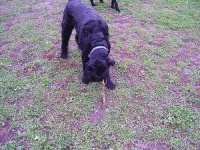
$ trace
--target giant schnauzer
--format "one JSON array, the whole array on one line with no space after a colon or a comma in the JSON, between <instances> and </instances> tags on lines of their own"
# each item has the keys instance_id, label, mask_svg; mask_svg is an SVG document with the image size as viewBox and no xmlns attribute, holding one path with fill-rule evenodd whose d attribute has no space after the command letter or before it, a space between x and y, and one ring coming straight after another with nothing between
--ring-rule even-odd
<instances>
[{"instance_id":1,"label":"giant schnauzer","mask_svg":"<svg viewBox=\"0 0 200 150\"><path fill-rule=\"evenodd\" d=\"M120 10L118 6L117 0L112 0L111 3L111 8L115 9L116 11L120 12ZM92 6L96 6L93 1L94 0L90 0L90 1L92 5ZM103 0L100 0L101 3L103 3Z\"/></svg>"},{"instance_id":2,"label":"giant schnauzer","mask_svg":"<svg viewBox=\"0 0 200 150\"><path fill-rule=\"evenodd\" d=\"M104 80L106 83L106 87L110 89L115 89L115 84L111 81L109 73L109 68L115 64L115 61L109 58L110 48L111 48L110 44L109 39L108 27L106 23L99 15L96 11L91 8L85 3L80 0L69 0L65 8L63 17L62 26L62 36L61 57L67 60L68 54L68 42L73 29L74 27L76 30L76 34L75 38L79 48L81 49L82 53L83 72L83 76L82 81L86 84L90 82L99 82Z\"/></svg>"}]
</instances>

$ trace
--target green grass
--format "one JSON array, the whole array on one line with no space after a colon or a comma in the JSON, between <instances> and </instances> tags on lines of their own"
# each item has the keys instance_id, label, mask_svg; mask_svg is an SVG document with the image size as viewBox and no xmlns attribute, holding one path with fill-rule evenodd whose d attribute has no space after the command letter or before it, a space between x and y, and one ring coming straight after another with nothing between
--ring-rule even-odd
<instances>
[{"instance_id":1,"label":"green grass","mask_svg":"<svg viewBox=\"0 0 200 150\"><path fill-rule=\"evenodd\" d=\"M195 122L196 124L195 120L198 118L195 117L195 113L190 109L186 107L182 106L168 106L166 109L166 115L164 115L164 123L168 125L174 127L172 128L176 128L180 130L185 130L194 128Z\"/></svg>"},{"instance_id":2,"label":"green grass","mask_svg":"<svg viewBox=\"0 0 200 150\"><path fill-rule=\"evenodd\" d=\"M110 70L111 77L118 86L115 90L105 90L106 103L102 105L102 83L92 83L85 86L82 82L82 72L81 53L76 44L74 31L69 42L69 57L66 61L60 58L61 39L60 34L63 11L66 1L59 0L55 2L51 1L26 0L24 3L19 0L14 1L1 1L0 32L0 120L0 132L4 142L0 143L3 150L14 149L119 149L141 149L142 145L150 149L155 149L162 144L169 149L199 149L200 145L200 115L199 111L200 107L199 78L200 79L198 56L199 52L200 2L196 0L152 0L148 1L136 0L130 0L118 1L121 14L110 8L110 2L105 0L104 4L94 1L99 5L95 8L108 24L110 33L111 51L110 57L117 62ZM90 5L90 0L85 1Z\"/></svg>"}]
</instances>

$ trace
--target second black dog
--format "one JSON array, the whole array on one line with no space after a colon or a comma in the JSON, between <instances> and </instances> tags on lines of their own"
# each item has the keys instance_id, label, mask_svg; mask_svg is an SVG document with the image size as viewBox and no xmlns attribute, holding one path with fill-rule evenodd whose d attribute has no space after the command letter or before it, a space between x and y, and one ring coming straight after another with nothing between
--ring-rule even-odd
<instances>
[{"instance_id":1,"label":"second black dog","mask_svg":"<svg viewBox=\"0 0 200 150\"><path fill-rule=\"evenodd\" d=\"M82 52L83 75L82 81L86 84L90 82L99 82L103 80L106 82L106 87L110 89L115 89L115 84L111 81L109 73L109 68L115 64L115 61L109 58L110 48L111 48L110 44L109 39L108 27L106 23L99 15L96 11L91 8L86 4L80 0L69 0L69 1L65 8L63 17L62 26L62 46L61 57L67 60L68 54L68 44L70 36L72 32L73 28L75 28L77 33L76 36L76 41L78 45Z\"/></svg>"},{"instance_id":2,"label":"second black dog","mask_svg":"<svg viewBox=\"0 0 200 150\"><path fill-rule=\"evenodd\" d=\"M120 12L120 10L118 6L117 0L112 0L111 3L111 8L115 9L116 11ZM92 5L92 6L96 6L93 1L94 0L90 0L90 1ZM100 0L101 3L104 3L103 0Z\"/></svg>"}]
</instances>

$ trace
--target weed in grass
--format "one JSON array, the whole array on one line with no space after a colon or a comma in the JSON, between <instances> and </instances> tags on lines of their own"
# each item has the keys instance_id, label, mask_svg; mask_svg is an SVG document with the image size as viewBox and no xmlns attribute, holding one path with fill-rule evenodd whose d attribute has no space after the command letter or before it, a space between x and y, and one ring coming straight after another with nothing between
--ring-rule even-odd
<instances>
[{"instance_id":1,"label":"weed in grass","mask_svg":"<svg viewBox=\"0 0 200 150\"><path fill-rule=\"evenodd\" d=\"M9 18L5 15L1 14L0 19L1 22L5 22L9 20Z\"/></svg>"},{"instance_id":2,"label":"weed in grass","mask_svg":"<svg viewBox=\"0 0 200 150\"><path fill-rule=\"evenodd\" d=\"M67 77L73 76L73 75L77 74L78 71L79 73L79 69L77 68L72 68L68 70L64 70L58 74L56 74L56 77L55 75L54 80L62 80L64 81L63 82L66 80L64 80L63 79ZM67 83L66 81L66 84L68 84L69 88L72 89L70 87L72 86L76 86L72 83L71 83L73 80L71 82Z\"/></svg>"},{"instance_id":3,"label":"weed in grass","mask_svg":"<svg viewBox=\"0 0 200 150\"><path fill-rule=\"evenodd\" d=\"M17 44L15 43L11 43L7 44L4 48L5 51L14 51L16 47Z\"/></svg>"},{"instance_id":4,"label":"weed in grass","mask_svg":"<svg viewBox=\"0 0 200 150\"><path fill-rule=\"evenodd\" d=\"M56 143L55 143L57 148L60 149L69 149L67 148L71 149L75 146L74 145L73 141L75 141L76 137L74 133L69 133L71 134L61 134L55 135L54 139L56 139L54 140L58 142Z\"/></svg>"},{"instance_id":5,"label":"weed in grass","mask_svg":"<svg viewBox=\"0 0 200 150\"><path fill-rule=\"evenodd\" d=\"M131 89L127 88L118 88L117 91L118 94L125 97L130 99L133 98L132 95L133 97Z\"/></svg>"},{"instance_id":6,"label":"weed in grass","mask_svg":"<svg viewBox=\"0 0 200 150\"><path fill-rule=\"evenodd\" d=\"M106 17L105 20L107 23L112 23L114 18L111 16L110 17Z\"/></svg>"},{"instance_id":7,"label":"weed in grass","mask_svg":"<svg viewBox=\"0 0 200 150\"><path fill-rule=\"evenodd\" d=\"M80 62L81 61L81 57L80 54L77 49L72 50L73 52L72 53L72 57L71 55L70 61L75 62L73 63L77 62Z\"/></svg>"},{"instance_id":8,"label":"weed in grass","mask_svg":"<svg viewBox=\"0 0 200 150\"><path fill-rule=\"evenodd\" d=\"M52 79L49 77L46 76L41 78L41 83L43 86L47 86L51 84L52 83Z\"/></svg>"},{"instance_id":9,"label":"weed in grass","mask_svg":"<svg viewBox=\"0 0 200 150\"><path fill-rule=\"evenodd\" d=\"M122 42L118 41L116 45L116 46L118 49L122 49L123 51L124 47L124 44Z\"/></svg>"},{"instance_id":10,"label":"weed in grass","mask_svg":"<svg viewBox=\"0 0 200 150\"><path fill-rule=\"evenodd\" d=\"M32 24L26 24L28 25L24 25L19 31L19 36L22 37L26 35L31 31L29 30L34 30L37 28Z\"/></svg>"},{"instance_id":11,"label":"weed in grass","mask_svg":"<svg viewBox=\"0 0 200 150\"><path fill-rule=\"evenodd\" d=\"M28 136L26 137L30 138L31 146L33 148L43 149L45 147L47 139L47 135L44 131L35 129L31 129L33 130L29 130L24 136Z\"/></svg>"},{"instance_id":12,"label":"weed in grass","mask_svg":"<svg viewBox=\"0 0 200 150\"><path fill-rule=\"evenodd\" d=\"M182 149L184 146L183 142L179 139L177 138L171 138L170 140L170 144L172 148L177 149Z\"/></svg>"},{"instance_id":13,"label":"weed in grass","mask_svg":"<svg viewBox=\"0 0 200 150\"><path fill-rule=\"evenodd\" d=\"M155 128L154 126L152 130L153 136L156 140L160 140L161 141L168 138L170 135L169 131L168 130L168 129L158 126L155 126Z\"/></svg>"},{"instance_id":14,"label":"weed in grass","mask_svg":"<svg viewBox=\"0 0 200 150\"><path fill-rule=\"evenodd\" d=\"M29 43L34 43L43 41L43 37L41 37L37 35L33 35L25 41L27 41L27 43L31 44ZM40 45L37 49L37 51L42 51L43 47L46 47L46 43L45 45ZM47 42L47 44L48 44L48 43Z\"/></svg>"},{"instance_id":15,"label":"weed in grass","mask_svg":"<svg viewBox=\"0 0 200 150\"><path fill-rule=\"evenodd\" d=\"M18 79L17 78L16 76L11 74L5 70L1 70L0 73L1 76L0 81L0 97L4 100L8 99L6 98L11 98L12 101L13 99L13 101L21 97L22 95L23 94L19 92L22 90L22 86L24 85L24 82ZM11 79L13 80L10 80Z\"/></svg>"},{"instance_id":16,"label":"weed in grass","mask_svg":"<svg viewBox=\"0 0 200 150\"><path fill-rule=\"evenodd\" d=\"M195 86L194 88L193 84L189 83L187 84L183 87L182 88L182 92L183 96L187 97L188 98L194 97L194 96L196 93Z\"/></svg>"},{"instance_id":17,"label":"weed in grass","mask_svg":"<svg viewBox=\"0 0 200 150\"><path fill-rule=\"evenodd\" d=\"M9 119L11 119L15 116L16 110L16 105L9 105L5 102L4 101L0 101L1 102L0 105L0 125L4 126L5 125L5 121Z\"/></svg>"},{"instance_id":18,"label":"weed in grass","mask_svg":"<svg viewBox=\"0 0 200 150\"><path fill-rule=\"evenodd\" d=\"M37 53L40 53L51 49L54 45L51 41L45 41L43 45L42 43L38 48L37 47L35 52ZM41 41L41 37L37 37L37 38L30 39L34 41L28 41L31 42L37 42Z\"/></svg>"},{"instance_id":19,"label":"weed in grass","mask_svg":"<svg viewBox=\"0 0 200 150\"><path fill-rule=\"evenodd\" d=\"M156 65L151 56L144 56L146 57L142 59L142 64L145 68L150 69L150 70L155 68L155 64Z\"/></svg>"},{"instance_id":20,"label":"weed in grass","mask_svg":"<svg viewBox=\"0 0 200 150\"><path fill-rule=\"evenodd\" d=\"M129 70L128 64L124 63L120 63L119 65L118 63L118 67L117 65L119 72L123 73L127 73Z\"/></svg>"},{"instance_id":21,"label":"weed in grass","mask_svg":"<svg viewBox=\"0 0 200 150\"><path fill-rule=\"evenodd\" d=\"M163 98L164 97L167 95L168 87L167 86L162 84L158 84L155 90L156 90L156 93L158 96Z\"/></svg>"},{"instance_id":22,"label":"weed in grass","mask_svg":"<svg viewBox=\"0 0 200 150\"><path fill-rule=\"evenodd\" d=\"M24 107L21 109L18 118L19 116L19 119L25 118L29 119L27 118L34 118L34 117L38 118L42 118L47 112L46 111L47 106L48 108L48 104L42 101L43 100L36 99L32 101L31 101L28 106ZM32 125L34 125L33 123ZM39 123L39 120L38 121Z\"/></svg>"},{"instance_id":23,"label":"weed in grass","mask_svg":"<svg viewBox=\"0 0 200 150\"><path fill-rule=\"evenodd\" d=\"M16 36L11 35L9 31L9 35L8 32L6 35L5 33L7 32L5 32L1 35L3 36L0 36L1 43L2 42L6 42L4 43L9 42L13 42L16 38Z\"/></svg>"},{"instance_id":24,"label":"weed in grass","mask_svg":"<svg viewBox=\"0 0 200 150\"><path fill-rule=\"evenodd\" d=\"M143 97L143 98L147 96L148 94L148 90L145 86L141 85L137 86L133 89L133 94L137 97Z\"/></svg>"},{"instance_id":25,"label":"weed in grass","mask_svg":"<svg viewBox=\"0 0 200 150\"><path fill-rule=\"evenodd\" d=\"M192 76L195 80L199 81L200 79L200 70L195 70L197 71L192 72Z\"/></svg>"},{"instance_id":26,"label":"weed in grass","mask_svg":"<svg viewBox=\"0 0 200 150\"><path fill-rule=\"evenodd\" d=\"M78 68L72 68L74 69L67 70L65 73L66 76L71 76L75 74L79 71Z\"/></svg>"},{"instance_id":27,"label":"weed in grass","mask_svg":"<svg viewBox=\"0 0 200 150\"><path fill-rule=\"evenodd\" d=\"M134 140L135 133L132 129L128 128L122 128L121 133L121 137L124 141L128 141L129 142Z\"/></svg>"},{"instance_id":28,"label":"weed in grass","mask_svg":"<svg viewBox=\"0 0 200 150\"><path fill-rule=\"evenodd\" d=\"M168 74L166 79L167 79L168 82L172 85L178 85L178 84L180 80L178 76L172 74Z\"/></svg>"},{"instance_id":29,"label":"weed in grass","mask_svg":"<svg viewBox=\"0 0 200 150\"><path fill-rule=\"evenodd\" d=\"M2 23L0 25L0 33L4 32L6 29L6 25Z\"/></svg>"},{"instance_id":30,"label":"weed in grass","mask_svg":"<svg viewBox=\"0 0 200 150\"><path fill-rule=\"evenodd\" d=\"M12 61L7 57L1 57L0 60L0 67L5 68L10 67L12 65Z\"/></svg>"},{"instance_id":31,"label":"weed in grass","mask_svg":"<svg viewBox=\"0 0 200 150\"><path fill-rule=\"evenodd\" d=\"M177 62L176 66L172 68L174 70L172 71L178 72L187 67L187 63L183 62Z\"/></svg>"},{"instance_id":32,"label":"weed in grass","mask_svg":"<svg viewBox=\"0 0 200 150\"><path fill-rule=\"evenodd\" d=\"M154 53L162 58L166 57L168 54L167 54L165 49L162 47L157 47L153 49L153 51Z\"/></svg>"},{"instance_id":33,"label":"weed in grass","mask_svg":"<svg viewBox=\"0 0 200 150\"><path fill-rule=\"evenodd\" d=\"M118 39L121 43L122 42L126 40L127 39L123 36L119 36Z\"/></svg>"},{"instance_id":34,"label":"weed in grass","mask_svg":"<svg viewBox=\"0 0 200 150\"><path fill-rule=\"evenodd\" d=\"M22 146L19 140L14 140L16 141L13 140L8 143L6 143L3 147L2 145L2 150L5 150L3 149L8 150L17 149L15 148L19 149L23 149L24 148L23 144Z\"/></svg>"}]
</instances>

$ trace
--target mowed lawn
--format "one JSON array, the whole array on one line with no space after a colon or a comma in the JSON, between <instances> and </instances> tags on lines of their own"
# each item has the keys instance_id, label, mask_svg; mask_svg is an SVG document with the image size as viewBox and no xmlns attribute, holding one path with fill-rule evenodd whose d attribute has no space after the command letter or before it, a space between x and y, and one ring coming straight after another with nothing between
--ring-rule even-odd
<instances>
[{"instance_id":1,"label":"mowed lawn","mask_svg":"<svg viewBox=\"0 0 200 150\"><path fill-rule=\"evenodd\" d=\"M0 125L0 149L7 150L21 149L30 150L74 150L78 149L85 150L169 150L173 149L188 150L200 150L200 0L118 0L121 14L110 8L110 0L105 0L104 5L95 0L93 1L99 5L95 8L105 20L109 27L111 47L111 56L116 62L115 66L110 69L112 80L118 85L115 90L105 90L105 104L102 103L102 83L94 83L85 85L81 82L82 72L81 54L75 42L75 32L74 30L69 43L69 57L66 61L60 58L61 36L61 24L63 12L67 0L0 0L0 7ZM90 5L90 0L84 1Z\"/></svg>"}]
</instances>

